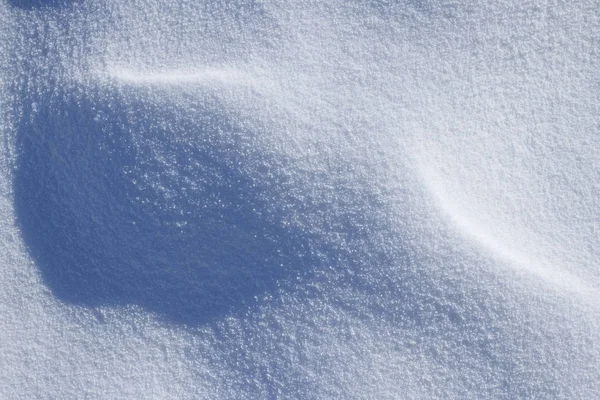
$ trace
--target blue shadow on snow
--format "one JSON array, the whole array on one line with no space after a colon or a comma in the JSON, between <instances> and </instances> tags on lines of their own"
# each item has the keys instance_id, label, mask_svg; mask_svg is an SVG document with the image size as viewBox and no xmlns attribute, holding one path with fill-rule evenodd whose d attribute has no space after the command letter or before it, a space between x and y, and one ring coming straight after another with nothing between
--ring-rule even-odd
<instances>
[{"instance_id":1,"label":"blue shadow on snow","mask_svg":"<svg viewBox=\"0 0 600 400\"><path fill-rule=\"evenodd\" d=\"M307 255L308 239L303 233L283 228L280 217L266 199L277 185L276 162L243 142L253 134L241 128L216 105L203 104L193 116L183 117L177 110L127 99L134 97L113 94L77 95L54 92L35 113L30 104L25 104L17 138L18 162L14 187L16 212L25 242L41 271L42 277L57 298L77 305L90 307L134 304L163 316L167 321L195 326L205 324L222 315L246 309L252 304L254 296L274 292L278 281L306 272L304 266L312 264Z\"/></svg>"},{"instance_id":2,"label":"blue shadow on snow","mask_svg":"<svg viewBox=\"0 0 600 400\"><path fill-rule=\"evenodd\" d=\"M8 4L14 7L25 9L31 9L49 7L51 8L60 7L64 5L69 4L73 2L73 0L7 0Z\"/></svg>"}]
</instances>

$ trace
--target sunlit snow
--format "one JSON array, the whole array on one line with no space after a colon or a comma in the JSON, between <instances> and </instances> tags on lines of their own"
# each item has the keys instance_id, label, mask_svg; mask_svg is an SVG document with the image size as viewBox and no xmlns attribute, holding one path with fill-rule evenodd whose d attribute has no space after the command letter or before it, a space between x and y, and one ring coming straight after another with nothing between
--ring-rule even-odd
<instances>
[{"instance_id":1,"label":"sunlit snow","mask_svg":"<svg viewBox=\"0 0 600 400\"><path fill-rule=\"evenodd\" d=\"M547 2L332 0L322 1L0 0L0 399L112 398L201 399L589 399L600 398L600 57L600 8L596 1Z\"/></svg>"}]
</instances>

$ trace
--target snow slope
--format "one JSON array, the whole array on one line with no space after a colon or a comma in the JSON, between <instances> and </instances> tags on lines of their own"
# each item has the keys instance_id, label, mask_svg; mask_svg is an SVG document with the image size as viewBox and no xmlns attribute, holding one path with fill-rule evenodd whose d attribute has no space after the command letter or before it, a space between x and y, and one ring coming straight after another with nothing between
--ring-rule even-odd
<instances>
[{"instance_id":1,"label":"snow slope","mask_svg":"<svg viewBox=\"0 0 600 400\"><path fill-rule=\"evenodd\" d=\"M488 2L351 0L310 1L230 0L225 1L5 0L0 2L0 132L2 139L0 182L0 398L20 398L361 399L502 398L586 399L600 397L600 241L599 40L600 16L596 2Z\"/></svg>"}]
</instances>

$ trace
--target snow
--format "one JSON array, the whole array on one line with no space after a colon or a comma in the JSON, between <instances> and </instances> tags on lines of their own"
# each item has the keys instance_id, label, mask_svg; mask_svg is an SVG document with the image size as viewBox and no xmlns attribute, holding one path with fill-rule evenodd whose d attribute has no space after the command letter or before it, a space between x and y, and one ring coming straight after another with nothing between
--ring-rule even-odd
<instances>
[{"instance_id":1,"label":"snow","mask_svg":"<svg viewBox=\"0 0 600 400\"><path fill-rule=\"evenodd\" d=\"M226 1L6 0L0 3L0 355L0 398L199 398L216 399L329 398L584 399L600 397L600 269L600 162L598 50L600 17L595 2L492 2L337 0L317 1L230 0Z\"/></svg>"}]
</instances>

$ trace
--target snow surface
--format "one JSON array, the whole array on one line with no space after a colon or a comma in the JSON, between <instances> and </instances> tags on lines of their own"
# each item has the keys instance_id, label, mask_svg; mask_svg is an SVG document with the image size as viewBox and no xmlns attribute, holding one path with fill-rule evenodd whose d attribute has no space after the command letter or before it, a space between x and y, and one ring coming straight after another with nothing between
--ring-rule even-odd
<instances>
[{"instance_id":1,"label":"snow surface","mask_svg":"<svg viewBox=\"0 0 600 400\"><path fill-rule=\"evenodd\" d=\"M205 1L121 0L0 0L0 32L0 398L313 399L589 399L600 398L600 10L599 2L406 0L294 1L248 0Z\"/></svg>"}]
</instances>

